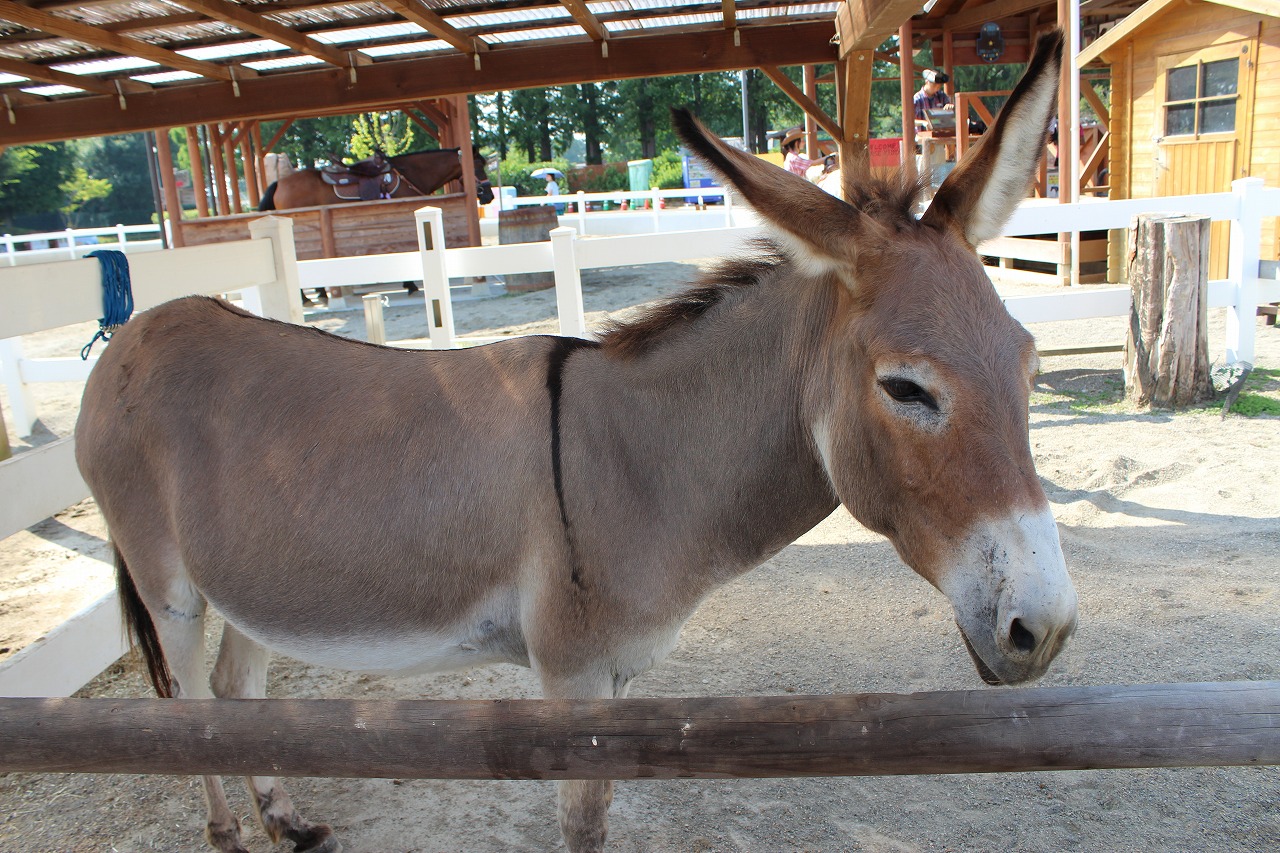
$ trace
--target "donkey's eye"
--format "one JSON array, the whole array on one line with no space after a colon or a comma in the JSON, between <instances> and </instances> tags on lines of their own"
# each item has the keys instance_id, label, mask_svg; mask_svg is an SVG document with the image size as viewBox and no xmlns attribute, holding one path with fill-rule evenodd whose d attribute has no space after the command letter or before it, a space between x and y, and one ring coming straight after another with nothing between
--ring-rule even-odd
<instances>
[{"instance_id":1,"label":"donkey's eye","mask_svg":"<svg viewBox=\"0 0 1280 853\"><path fill-rule=\"evenodd\" d=\"M939 410L936 400L926 391L913 381L900 378L888 378L880 381L881 386L892 398L901 403L922 405L935 413Z\"/></svg>"}]
</instances>

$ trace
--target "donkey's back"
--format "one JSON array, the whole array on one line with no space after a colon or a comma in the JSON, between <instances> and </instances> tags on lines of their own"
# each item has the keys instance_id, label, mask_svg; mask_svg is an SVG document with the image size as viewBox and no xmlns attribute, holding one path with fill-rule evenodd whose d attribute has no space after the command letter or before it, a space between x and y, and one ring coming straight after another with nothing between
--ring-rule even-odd
<instances>
[{"instance_id":1,"label":"donkey's back","mask_svg":"<svg viewBox=\"0 0 1280 853\"><path fill-rule=\"evenodd\" d=\"M308 661L381 672L442 667L430 636L449 632L462 613L493 626L493 654L474 654L457 664L525 657L511 617L522 557L534 546L527 538L555 499L534 493L548 483L546 363L555 338L527 338L471 351L431 352L398 350L349 341L317 331L254 317L219 300L187 297L140 315L116 334L87 384L77 431L77 459L145 602L153 610L199 610L198 596L175 595L174 586L192 586L247 634ZM506 475L499 479L473 475L496 464ZM448 636L453 646L477 642ZM324 375L305 378L321 364Z\"/></svg>"}]
</instances>

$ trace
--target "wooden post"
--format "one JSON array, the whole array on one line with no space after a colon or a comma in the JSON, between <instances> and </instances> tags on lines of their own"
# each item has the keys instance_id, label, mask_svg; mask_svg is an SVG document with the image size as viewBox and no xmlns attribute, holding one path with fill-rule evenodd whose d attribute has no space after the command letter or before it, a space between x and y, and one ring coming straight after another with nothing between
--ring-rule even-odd
<instances>
[{"instance_id":1,"label":"wooden post","mask_svg":"<svg viewBox=\"0 0 1280 853\"><path fill-rule=\"evenodd\" d=\"M223 148L228 187L231 199L231 210L235 213L242 213L243 209L239 186L239 174L237 169L233 126L228 123L221 131L222 146Z\"/></svg>"},{"instance_id":2,"label":"wooden post","mask_svg":"<svg viewBox=\"0 0 1280 853\"><path fill-rule=\"evenodd\" d=\"M204 173L197 130L194 126L187 126L185 130L188 154L191 164L191 179L198 215L202 218L207 218L210 214L207 195L207 184Z\"/></svg>"},{"instance_id":3,"label":"wooden post","mask_svg":"<svg viewBox=\"0 0 1280 853\"><path fill-rule=\"evenodd\" d=\"M1161 214L1141 214L1136 217L1130 231L1129 279L1132 295L1129 331L1125 349L1124 377L1127 397L1137 404L1163 408L1181 408L1213 398L1209 369L1207 326L1210 218Z\"/></svg>"},{"instance_id":4,"label":"wooden post","mask_svg":"<svg viewBox=\"0 0 1280 853\"><path fill-rule=\"evenodd\" d=\"M0 699L0 772L61 772L309 776L353 778L559 779L772 778L1280 764L1280 682L1252 682L1036 688L826 696L655 698L596 700L434 700Z\"/></svg>"},{"instance_id":5,"label":"wooden post","mask_svg":"<svg viewBox=\"0 0 1280 853\"><path fill-rule=\"evenodd\" d=\"M899 29L900 90L902 109L903 143L903 166L905 175L909 178L914 177L917 173L915 152L916 140L914 108L914 64L912 52L912 24L909 18Z\"/></svg>"},{"instance_id":6,"label":"wooden post","mask_svg":"<svg viewBox=\"0 0 1280 853\"><path fill-rule=\"evenodd\" d=\"M469 114L469 109L466 95L458 95L453 98L454 105L452 126L454 130L454 138L460 150L463 192L469 201L465 209L467 218L468 246L481 246L481 240L479 220L477 180L473 163L475 157L472 141L472 129Z\"/></svg>"},{"instance_id":7,"label":"wooden post","mask_svg":"<svg viewBox=\"0 0 1280 853\"><path fill-rule=\"evenodd\" d=\"M230 208L227 190L227 183L223 160L224 145L221 132L217 124L208 124L206 128L206 136L208 140L208 147L215 184L218 215L226 215L230 213Z\"/></svg>"},{"instance_id":8,"label":"wooden post","mask_svg":"<svg viewBox=\"0 0 1280 853\"><path fill-rule=\"evenodd\" d=\"M817 121L806 111L804 117L805 148L806 150L805 157L812 160L817 159L820 154L817 141ZM818 100L815 65L807 64L802 67L802 85L804 95L816 104Z\"/></svg>"},{"instance_id":9,"label":"wooden post","mask_svg":"<svg viewBox=\"0 0 1280 853\"><path fill-rule=\"evenodd\" d=\"M170 238L172 246L182 248L185 244L182 231L182 208L175 180L173 160L169 137L167 128L155 131L156 148L164 198L164 203L170 226Z\"/></svg>"},{"instance_id":10,"label":"wooden post","mask_svg":"<svg viewBox=\"0 0 1280 853\"><path fill-rule=\"evenodd\" d=\"M252 149L251 137L248 123L242 122L239 127L239 149L246 179L249 205L252 210L256 210L260 202L261 198L258 181L258 173L256 165L256 158L253 154Z\"/></svg>"}]
</instances>

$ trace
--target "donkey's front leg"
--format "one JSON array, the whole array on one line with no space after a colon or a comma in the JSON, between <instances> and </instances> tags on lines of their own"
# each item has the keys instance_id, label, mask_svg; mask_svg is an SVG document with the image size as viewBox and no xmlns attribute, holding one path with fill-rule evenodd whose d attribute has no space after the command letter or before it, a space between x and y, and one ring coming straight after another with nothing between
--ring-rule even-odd
<instances>
[{"instance_id":1,"label":"donkey's front leg","mask_svg":"<svg viewBox=\"0 0 1280 853\"><path fill-rule=\"evenodd\" d=\"M558 807L559 824L569 853L597 853L603 850L607 832L607 813L613 797L613 782L597 780L569 780L559 784ZM539 673L545 698L588 699L613 698L625 695L627 684L616 684L611 674L578 674L574 676L557 676L540 669Z\"/></svg>"}]
</instances>

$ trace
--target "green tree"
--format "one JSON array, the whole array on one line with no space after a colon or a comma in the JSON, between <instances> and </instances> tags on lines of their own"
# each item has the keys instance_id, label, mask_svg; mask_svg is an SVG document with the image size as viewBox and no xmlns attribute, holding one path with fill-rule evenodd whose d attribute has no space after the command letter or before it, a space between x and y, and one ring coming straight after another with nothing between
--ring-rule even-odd
<instances>
[{"instance_id":1,"label":"green tree","mask_svg":"<svg viewBox=\"0 0 1280 853\"><path fill-rule=\"evenodd\" d=\"M109 195L87 201L77 212L77 221L84 227L107 226L117 224L141 224L151 222L156 212L146 154L150 134L135 133L79 140L76 144L79 162L90 176L108 181L113 189ZM187 168L185 136L181 136L178 143L172 145L179 165Z\"/></svg>"},{"instance_id":2,"label":"green tree","mask_svg":"<svg viewBox=\"0 0 1280 853\"><path fill-rule=\"evenodd\" d=\"M379 113L370 112L357 114L352 120L352 132L347 148L356 159L370 158L376 152L380 152L390 157L410 151L413 141L413 125L402 111L391 111Z\"/></svg>"},{"instance_id":3,"label":"green tree","mask_svg":"<svg viewBox=\"0 0 1280 853\"><path fill-rule=\"evenodd\" d=\"M65 195L59 186L72 177L75 164L75 152L68 143L47 143L29 146L17 146L6 149L0 157L0 222L5 228L28 232L54 230L65 226L58 210L64 203Z\"/></svg>"},{"instance_id":4,"label":"green tree","mask_svg":"<svg viewBox=\"0 0 1280 853\"><path fill-rule=\"evenodd\" d=\"M88 202L106 198L112 194L112 186L109 180L91 177L83 167L75 166L70 178L59 185L59 189L65 194L66 202L59 208L69 227L80 227L76 217L77 212Z\"/></svg>"}]
</instances>

